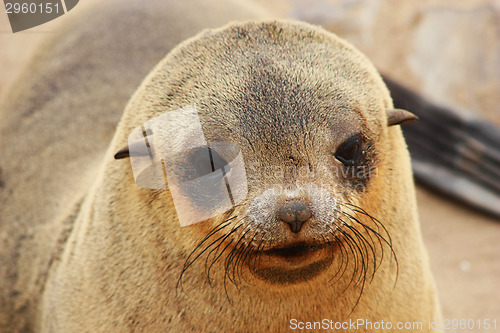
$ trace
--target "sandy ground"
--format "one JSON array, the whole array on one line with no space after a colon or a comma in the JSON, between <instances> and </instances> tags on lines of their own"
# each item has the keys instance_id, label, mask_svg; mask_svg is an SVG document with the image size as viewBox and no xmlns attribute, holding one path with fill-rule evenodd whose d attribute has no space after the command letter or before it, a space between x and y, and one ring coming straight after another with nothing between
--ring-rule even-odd
<instances>
[{"instance_id":1,"label":"sandy ground","mask_svg":"<svg viewBox=\"0 0 500 333\"><path fill-rule=\"evenodd\" d=\"M451 319L484 319L497 320L497 330L500 331L500 220L483 215L422 187L418 187L417 194L422 230L442 303L444 318ZM42 38L50 33L50 26L45 25L28 31L12 34L5 14L0 12L0 94L6 94L8 84L13 81ZM479 332L479 329L451 330L447 332Z\"/></svg>"}]
</instances>

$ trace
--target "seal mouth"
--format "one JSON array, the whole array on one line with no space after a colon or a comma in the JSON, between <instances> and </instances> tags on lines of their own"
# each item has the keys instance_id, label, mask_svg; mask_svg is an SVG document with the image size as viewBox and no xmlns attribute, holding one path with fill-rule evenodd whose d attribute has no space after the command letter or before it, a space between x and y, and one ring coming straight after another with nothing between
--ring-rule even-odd
<instances>
[{"instance_id":1,"label":"seal mouth","mask_svg":"<svg viewBox=\"0 0 500 333\"><path fill-rule=\"evenodd\" d=\"M327 243L319 244L310 244L303 242L299 242L301 243L294 244L284 247L276 247L262 252L265 254L272 257L281 258L285 260L297 260L306 259L310 255L327 247L331 244Z\"/></svg>"},{"instance_id":2,"label":"seal mouth","mask_svg":"<svg viewBox=\"0 0 500 333\"><path fill-rule=\"evenodd\" d=\"M329 242L321 243L313 243L299 242L284 246L274 247L270 249L262 251L252 270L255 276L274 284L291 284L306 281L318 275L329 267L333 259L331 248L333 244Z\"/></svg>"}]
</instances>

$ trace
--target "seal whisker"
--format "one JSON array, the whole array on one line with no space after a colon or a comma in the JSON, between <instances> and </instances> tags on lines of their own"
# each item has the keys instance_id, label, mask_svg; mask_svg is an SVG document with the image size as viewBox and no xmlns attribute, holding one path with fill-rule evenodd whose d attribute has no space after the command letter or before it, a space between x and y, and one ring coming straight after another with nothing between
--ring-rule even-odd
<instances>
[{"instance_id":1,"label":"seal whisker","mask_svg":"<svg viewBox=\"0 0 500 333\"><path fill-rule=\"evenodd\" d=\"M327 282L328 285L339 273L344 263L344 256L341 249L340 253L341 255L341 264L337 271ZM329 249L329 254L333 262L335 255L335 253L334 246L330 244ZM321 237L323 241L323 244L327 244L332 243L327 237L322 235ZM329 232L333 237L336 243L338 239L335 234L331 231L331 227L329 226L330 229Z\"/></svg>"},{"instance_id":2,"label":"seal whisker","mask_svg":"<svg viewBox=\"0 0 500 333\"><path fill-rule=\"evenodd\" d=\"M353 274L351 277L351 279L345 288L341 293L342 294L348 289L353 282L358 270L358 256L355 250L354 249L352 242L352 238L348 237L346 232L340 228L339 231L342 235L342 240L340 240L340 244L345 242L349 248L350 252L354 256L353 267ZM346 251L347 257L348 260L349 257L349 251ZM347 260L347 262L346 266L347 264L352 261Z\"/></svg>"},{"instance_id":3,"label":"seal whisker","mask_svg":"<svg viewBox=\"0 0 500 333\"><path fill-rule=\"evenodd\" d=\"M328 283L337 283L344 275L347 269L348 265L348 261L344 256L348 256L347 250L344 245L342 241L340 239L335 233L336 230L329 228L332 229L328 232L333 236L336 243L340 248L340 250L341 262L337 271L328 281ZM335 277L339 274L342 269L342 274L334 281ZM334 250L332 246L331 251L333 257L334 253ZM342 267L344 267L343 271Z\"/></svg>"},{"instance_id":4,"label":"seal whisker","mask_svg":"<svg viewBox=\"0 0 500 333\"><path fill-rule=\"evenodd\" d=\"M227 289L227 279L228 277L227 270L225 270L224 275L223 281L223 285L225 293L227 299L229 304L232 305L232 302ZM232 243L232 240L229 242Z\"/></svg>"},{"instance_id":5,"label":"seal whisker","mask_svg":"<svg viewBox=\"0 0 500 333\"><path fill-rule=\"evenodd\" d=\"M379 241L385 243L389 248L391 252L391 261L393 257L396 265L396 271L395 286L399 276L399 265L397 257L392 244L392 240L390 234L383 224L377 219L363 209L355 205L349 203L345 203L341 204L353 211L368 217L373 222L378 226L376 227L382 227L388 239L387 239L378 232L369 226L357 220L359 224L361 224L363 228L367 229L377 237ZM379 265L381 264L384 254L384 248L385 247L381 246L382 251L381 258Z\"/></svg>"},{"instance_id":6,"label":"seal whisker","mask_svg":"<svg viewBox=\"0 0 500 333\"><path fill-rule=\"evenodd\" d=\"M224 253L231 243L230 241L218 254L220 246L229 236L230 236L237 231L240 227L244 225L244 223L239 223L238 225L234 226L232 230L224 236L217 246L209 252L206 258L205 263L205 270L209 283L211 283L210 274L211 269L213 266ZM207 267L210 256L213 251L215 251L214 258L209 266Z\"/></svg>"},{"instance_id":7,"label":"seal whisker","mask_svg":"<svg viewBox=\"0 0 500 333\"><path fill-rule=\"evenodd\" d=\"M361 298L362 297L366 282L366 277L368 266L368 258L365 260L362 249L356 240L348 233L340 229L339 228L340 232L345 236L344 240L346 240L348 245L351 249L354 256L354 269L353 274L350 281L346 287L341 293L342 294L349 288L357 276L357 279L352 288L359 286L359 293L355 303L350 312L348 316L350 316L358 305ZM353 227L352 227L340 218L337 218L342 222L345 227L354 232ZM363 242L358 234L354 233L354 234L360 242ZM359 259L361 259L360 270L358 272ZM349 245L352 241L353 245Z\"/></svg>"},{"instance_id":8,"label":"seal whisker","mask_svg":"<svg viewBox=\"0 0 500 333\"><path fill-rule=\"evenodd\" d=\"M376 218L367 212L362 208L356 205L349 203L343 203L342 205L349 209L350 209L355 212L363 215L366 216L371 219L371 221L375 223L378 227L382 227L384 231L388 238L387 243L388 241L388 245L392 245L392 239L390 234L386 228L383 223L382 223Z\"/></svg>"},{"instance_id":9,"label":"seal whisker","mask_svg":"<svg viewBox=\"0 0 500 333\"><path fill-rule=\"evenodd\" d=\"M223 235L223 237L220 243L222 244L227 238L231 235L244 224L244 222L240 222L246 217L242 217L244 218L239 219L233 227L230 232L225 235ZM206 266L207 268L208 260L212 252L215 251L214 257L215 255L218 259L220 256L220 254L218 255L219 246L218 246L213 249L210 252L207 256L205 264L205 268Z\"/></svg>"},{"instance_id":10,"label":"seal whisker","mask_svg":"<svg viewBox=\"0 0 500 333\"><path fill-rule=\"evenodd\" d=\"M380 251L381 255L378 261L377 258L376 253L377 248L376 246L373 252L374 260L374 270L372 274L372 281L374 276L374 275L377 270L382 263L384 256L384 248L383 243L387 244L393 253L392 244L388 241L379 233L355 217L343 212L343 214L351 218L352 221L354 221L363 227L373 244L375 247L375 242L373 241L372 234L376 237L380 247Z\"/></svg>"},{"instance_id":11,"label":"seal whisker","mask_svg":"<svg viewBox=\"0 0 500 333\"><path fill-rule=\"evenodd\" d=\"M246 244L242 242L239 246L240 250L238 252L232 259L233 271L233 278L236 280L241 281L241 278L245 276L242 273L243 264L245 261L249 253L251 253L252 247L250 244L258 233L259 232L254 232L254 234L250 240L250 242ZM250 230L251 232L251 228L246 229L244 236L243 234L241 238L242 240ZM245 282L249 282L247 281L244 279Z\"/></svg>"},{"instance_id":12,"label":"seal whisker","mask_svg":"<svg viewBox=\"0 0 500 333\"><path fill-rule=\"evenodd\" d=\"M353 236L352 236L348 233L344 231L342 233L346 239L348 239L353 246L352 249L355 257L354 259L356 276L358 276L358 278L355 283L354 286L358 284L360 280L363 275L363 273L366 269L366 263L365 258L364 258L362 249L359 244ZM352 227L351 227L346 223L342 220L344 222L344 226L350 230L352 231ZM359 277L357 273L357 271L358 273L358 264L361 269L359 272Z\"/></svg>"},{"instance_id":13,"label":"seal whisker","mask_svg":"<svg viewBox=\"0 0 500 333\"><path fill-rule=\"evenodd\" d=\"M252 251L251 243L252 243L255 238L258 234L259 233L258 230L257 230L249 241L245 246L243 253L240 258L236 263L238 265L237 268L239 271L240 276L242 276L244 281L247 283L249 282L245 279L245 276L241 274L242 267L248 256Z\"/></svg>"},{"instance_id":14,"label":"seal whisker","mask_svg":"<svg viewBox=\"0 0 500 333\"><path fill-rule=\"evenodd\" d=\"M369 267L369 255L365 240L355 228L351 226L346 224L347 228L352 231L353 235L354 242L359 252L361 260L362 260L361 265L361 271L357 281L354 286L358 285L362 281L363 285L365 282Z\"/></svg>"},{"instance_id":15,"label":"seal whisker","mask_svg":"<svg viewBox=\"0 0 500 333\"><path fill-rule=\"evenodd\" d=\"M356 236L361 242L365 250L365 253L367 257L367 267L368 265L369 254L368 251L368 247L370 248L372 256L373 256L373 262L374 268L373 266L372 281L377 268L376 252L374 248L374 244L373 240L370 235L371 245L370 243L367 239L367 238L362 235L360 231L353 227L348 225L345 226L350 229ZM345 216L349 217L351 220L363 225L359 220L349 214L345 214ZM364 268L367 269L368 267Z\"/></svg>"},{"instance_id":16,"label":"seal whisker","mask_svg":"<svg viewBox=\"0 0 500 333\"><path fill-rule=\"evenodd\" d=\"M262 234L258 245L255 251L257 254L257 255L253 257L253 259L252 263L250 267L254 267L253 268L256 266L256 262L260 261L263 251L259 251L264 244L265 246L266 241L264 239L264 235Z\"/></svg>"},{"instance_id":17,"label":"seal whisker","mask_svg":"<svg viewBox=\"0 0 500 333\"><path fill-rule=\"evenodd\" d=\"M240 242L244 239L245 235L252 229L248 227L246 227L243 231L241 236L240 236L227 256L225 260L224 268L226 272L229 271L235 257L241 250L241 246ZM230 273L229 278L229 279L237 288L237 284L235 280L235 274L234 270L235 268L233 264L232 276ZM247 216L243 217L247 219Z\"/></svg>"},{"instance_id":18,"label":"seal whisker","mask_svg":"<svg viewBox=\"0 0 500 333\"><path fill-rule=\"evenodd\" d=\"M241 240L244 235L243 236L239 238L237 242L232 249L226 258L224 269L229 272L229 279L235 286L238 290L239 292L239 289L236 277L236 267L234 261L234 260L243 250L242 244L238 244ZM245 235L249 230L248 228L245 232Z\"/></svg>"},{"instance_id":19,"label":"seal whisker","mask_svg":"<svg viewBox=\"0 0 500 333\"><path fill-rule=\"evenodd\" d=\"M191 259L195 254L203 245L206 242L214 235L219 231L225 228L230 225L235 218L237 218L237 215L223 221L217 225L202 239L188 256L185 261L182 269L177 281L176 286L176 291L180 286L182 290L182 279L184 274L195 261L207 250L221 238L220 237L207 246L205 246L203 250L199 253L192 259Z\"/></svg>"}]
</instances>

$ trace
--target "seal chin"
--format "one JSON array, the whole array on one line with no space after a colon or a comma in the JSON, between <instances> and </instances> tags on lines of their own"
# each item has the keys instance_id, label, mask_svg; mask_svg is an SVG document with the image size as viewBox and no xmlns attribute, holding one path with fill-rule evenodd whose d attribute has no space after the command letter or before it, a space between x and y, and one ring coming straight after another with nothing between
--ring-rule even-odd
<instances>
[{"instance_id":1,"label":"seal chin","mask_svg":"<svg viewBox=\"0 0 500 333\"><path fill-rule=\"evenodd\" d=\"M258 259L254 263L251 268L252 272L256 277L268 282L275 284L292 284L307 281L317 276L331 265L333 259L332 252L333 243L312 244L302 242L293 244L285 246L276 246L270 249L265 250L256 254Z\"/></svg>"}]
</instances>

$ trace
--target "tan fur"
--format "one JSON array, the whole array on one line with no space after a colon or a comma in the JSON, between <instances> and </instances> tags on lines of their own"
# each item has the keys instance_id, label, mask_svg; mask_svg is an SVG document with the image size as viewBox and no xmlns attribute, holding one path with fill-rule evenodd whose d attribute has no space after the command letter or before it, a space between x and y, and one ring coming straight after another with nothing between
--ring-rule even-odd
<instances>
[{"instance_id":1,"label":"tan fur","mask_svg":"<svg viewBox=\"0 0 500 333\"><path fill-rule=\"evenodd\" d=\"M356 317L375 321L410 322L435 320L440 317L434 287L419 229L409 158L399 127L387 127L386 110L393 108L388 92L371 63L349 44L319 28L300 23L271 21L235 24L204 32L180 44L152 71L130 100L112 142L108 145L121 110L141 78L164 51L204 27L214 27L229 20L255 16L232 4L184 6L177 2L142 6L129 3L88 12L63 28L67 32L47 43L1 107L2 176L6 185L1 189L1 238L8 246L0 252L2 282L0 323L11 331L72 332L112 332L289 331L289 320L318 321L327 318L337 322ZM242 271L249 282L224 287L224 267L219 263L214 266L212 286L205 277L205 259L197 260L182 278L183 289L177 288L177 281L187 256L220 218L181 228L168 192L145 190L135 185L128 160L113 160L113 154L125 145L131 130L155 116L194 103L205 122L207 140L236 141L246 157L247 168L256 160L256 172L248 168L249 197L233 214L252 214L252 203L261 202L264 190L281 191L274 185L284 181L276 176L263 182L255 177L261 166L282 165L291 155L301 163L319 164L351 134L361 130L376 143L378 176L371 179L364 194L355 192L334 175L314 182L340 201L356 204L380 220L391 236L399 267L399 273L386 245L384 259L376 252L381 263L372 281L368 278L358 305L354 308L361 285L347 287L347 277L329 285L327 272L307 281L290 285L271 284ZM117 18L108 36L97 28L112 16ZM314 236L323 221L315 220L303 234ZM308 114L307 132L294 120L299 116ZM285 241L287 232L278 228L271 241ZM281 122L269 120L279 111ZM110 48L107 56L95 50ZM138 12L149 18L140 22ZM333 188L339 182L345 192ZM326 129L323 120L334 126Z\"/></svg>"}]
</instances>

